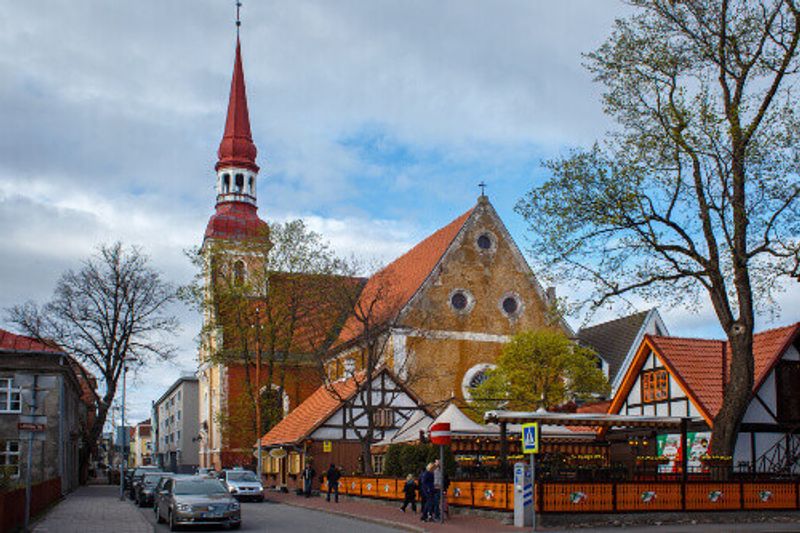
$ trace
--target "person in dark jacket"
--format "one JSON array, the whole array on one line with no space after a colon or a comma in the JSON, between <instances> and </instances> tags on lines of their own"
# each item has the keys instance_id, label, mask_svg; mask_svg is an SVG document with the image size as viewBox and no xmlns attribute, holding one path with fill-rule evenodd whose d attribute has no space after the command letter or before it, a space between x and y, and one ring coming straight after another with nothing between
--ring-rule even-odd
<instances>
[{"instance_id":1,"label":"person in dark jacket","mask_svg":"<svg viewBox=\"0 0 800 533\"><path fill-rule=\"evenodd\" d=\"M421 477L420 489L425 502L422 512L421 521L429 521L433 519L434 513L434 493L435 489L434 484L434 476L433 472L434 468L434 463L429 463L426 468Z\"/></svg>"},{"instance_id":2,"label":"person in dark jacket","mask_svg":"<svg viewBox=\"0 0 800 533\"><path fill-rule=\"evenodd\" d=\"M412 474L408 474L403 490L405 495L403 503L401 507L401 511L405 512L408 505L410 503L414 514L417 510L416 503L417 484Z\"/></svg>"},{"instance_id":3,"label":"person in dark jacket","mask_svg":"<svg viewBox=\"0 0 800 533\"><path fill-rule=\"evenodd\" d=\"M326 474L328 486L327 501L330 502L331 500L331 494L333 491L335 498L335 503L338 503L339 491L339 481L341 474L339 470L332 462Z\"/></svg>"},{"instance_id":4,"label":"person in dark jacket","mask_svg":"<svg viewBox=\"0 0 800 533\"><path fill-rule=\"evenodd\" d=\"M315 474L316 473L313 467L310 463L308 463L302 473L302 477L305 497L308 498L311 496L313 482Z\"/></svg>"}]
</instances>

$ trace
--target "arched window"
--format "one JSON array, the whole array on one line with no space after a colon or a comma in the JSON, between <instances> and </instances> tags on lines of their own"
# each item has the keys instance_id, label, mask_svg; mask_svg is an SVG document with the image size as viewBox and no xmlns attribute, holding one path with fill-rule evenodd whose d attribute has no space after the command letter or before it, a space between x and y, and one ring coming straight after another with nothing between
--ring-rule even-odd
<instances>
[{"instance_id":1,"label":"arched window","mask_svg":"<svg viewBox=\"0 0 800 533\"><path fill-rule=\"evenodd\" d=\"M235 176L235 182L236 192L242 192L244 187L244 175L238 172Z\"/></svg>"},{"instance_id":2,"label":"arched window","mask_svg":"<svg viewBox=\"0 0 800 533\"><path fill-rule=\"evenodd\" d=\"M486 380L488 376L486 372L493 369L497 366L487 363L481 363L470 368L465 374L462 380L462 393L465 400L470 401L472 400L472 390Z\"/></svg>"},{"instance_id":3,"label":"arched window","mask_svg":"<svg viewBox=\"0 0 800 533\"><path fill-rule=\"evenodd\" d=\"M251 176L249 178L249 194L253 195L254 193L254 178L255 177Z\"/></svg>"},{"instance_id":4,"label":"arched window","mask_svg":"<svg viewBox=\"0 0 800 533\"><path fill-rule=\"evenodd\" d=\"M234 282L236 285L240 285L244 282L245 274L245 266L243 261L239 260L234 263L233 273L234 275Z\"/></svg>"},{"instance_id":5,"label":"arched window","mask_svg":"<svg viewBox=\"0 0 800 533\"><path fill-rule=\"evenodd\" d=\"M222 186L222 193L224 194L230 192L230 174L226 173L222 176L223 183Z\"/></svg>"}]
</instances>

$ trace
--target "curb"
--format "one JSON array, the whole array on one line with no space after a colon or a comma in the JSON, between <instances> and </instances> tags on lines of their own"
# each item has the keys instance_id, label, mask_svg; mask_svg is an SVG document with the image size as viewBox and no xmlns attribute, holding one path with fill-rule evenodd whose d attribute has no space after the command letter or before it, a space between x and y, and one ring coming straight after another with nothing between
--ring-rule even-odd
<instances>
[{"instance_id":1,"label":"curb","mask_svg":"<svg viewBox=\"0 0 800 533\"><path fill-rule=\"evenodd\" d=\"M399 522L395 522L390 520L370 517L366 517L356 514L342 511L323 509L285 501L275 502L300 508L322 512L355 519L366 522L374 523L380 525L417 533L426 533L427 529Z\"/></svg>"}]
</instances>

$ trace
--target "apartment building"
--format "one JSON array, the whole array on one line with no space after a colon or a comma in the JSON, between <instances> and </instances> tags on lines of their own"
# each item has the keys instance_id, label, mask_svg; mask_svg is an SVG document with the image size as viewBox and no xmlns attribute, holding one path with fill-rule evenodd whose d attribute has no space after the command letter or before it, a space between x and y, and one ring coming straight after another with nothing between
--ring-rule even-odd
<instances>
[{"instance_id":1,"label":"apartment building","mask_svg":"<svg viewBox=\"0 0 800 533\"><path fill-rule=\"evenodd\" d=\"M154 449L157 464L167 471L193 473L199 464L198 391L198 379L193 376L181 376L152 406L152 445Z\"/></svg>"}]
</instances>

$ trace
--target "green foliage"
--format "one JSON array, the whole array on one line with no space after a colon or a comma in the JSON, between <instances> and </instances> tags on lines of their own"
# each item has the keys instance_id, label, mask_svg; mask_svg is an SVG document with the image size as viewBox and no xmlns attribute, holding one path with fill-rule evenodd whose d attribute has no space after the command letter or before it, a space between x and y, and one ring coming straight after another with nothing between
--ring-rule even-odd
<instances>
[{"instance_id":1,"label":"green foliage","mask_svg":"<svg viewBox=\"0 0 800 533\"><path fill-rule=\"evenodd\" d=\"M410 474L417 477L428 464L439 459L439 446L428 443L423 444L393 444L389 446L384 461L384 476L403 478ZM456 467L455 459L450 448L445 447L445 470L449 476L453 477Z\"/></svg>"},{"instance_id":2,"label":"green foliage","mask_svg":"<svg viewBox=\"0 0 800 533\"><path fill-rule=\"evenodd\" d=\"M540 407L549 408L556 407L574 399L586 399L596 395L608 395L609 385L604 375L597 365L597 358L594 352L578 345L556 330L542 330L533 332L523 332L516 335L504 347L495 369L488 371L486 380L473 390L473 407L480 412L501 408L513 410L534 410Z\"/></svg>"}]
</instances>

